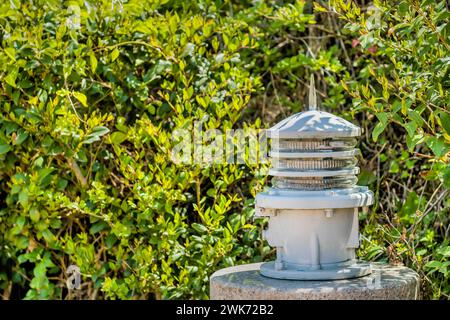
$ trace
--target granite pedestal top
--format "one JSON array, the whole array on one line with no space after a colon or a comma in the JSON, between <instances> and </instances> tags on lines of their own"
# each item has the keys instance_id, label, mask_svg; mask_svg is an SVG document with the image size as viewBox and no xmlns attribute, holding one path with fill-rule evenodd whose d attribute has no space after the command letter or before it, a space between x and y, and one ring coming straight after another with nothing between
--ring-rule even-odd
<instances>
[{"instance_id":1,"label":"granite pedestal top","mask_svg":"<svg viewBox=\"0 0 450 320\"><path fill-rule=\"evenodd\" d=\"M210 277L210 299L223 300L387 300L395 299L410 300L419 300L419 277L417 273L407 267L376 263L372 263L373 273L364 277L342 280L326 280L316 281L282 280L265 277L259 273L260 263L255 263L231 267L219 270Z\"/></svg>"}]
</instances>

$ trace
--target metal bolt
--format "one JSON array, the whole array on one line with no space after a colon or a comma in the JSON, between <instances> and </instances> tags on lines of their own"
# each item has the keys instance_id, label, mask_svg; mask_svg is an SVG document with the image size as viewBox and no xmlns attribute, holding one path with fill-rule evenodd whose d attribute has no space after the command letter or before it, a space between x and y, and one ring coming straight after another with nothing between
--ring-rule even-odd
<instances>
[{"instance_id":1,"label":"metal bolt","mask_svg":"<svg viewBox=\"0 0 450 320\"><path fill-rule=\"evenodd\" d=\"M334 210L332 209L325 209L325 216L328 218L330 218L334 216Z\"/></svg>"}]
</instances>

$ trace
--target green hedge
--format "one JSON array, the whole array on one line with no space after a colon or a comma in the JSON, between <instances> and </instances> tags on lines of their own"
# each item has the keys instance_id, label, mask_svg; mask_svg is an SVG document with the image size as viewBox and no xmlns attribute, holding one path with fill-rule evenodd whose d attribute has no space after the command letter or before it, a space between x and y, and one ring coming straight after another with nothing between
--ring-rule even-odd
<instances>
[{"instance_id":1,"label":"green hedge","mask_svg":"<svg viewBox=\"0 0 450 320\"><path fill-rule=\"evenodd\" d=\"M392 263L404 263L418 271L422 280L422 293L425 298L450 298L450 162L450 67L450 13L447 1L411 0L391 2L377 1L363 13L357 5L347 5L339 0L330 2L344 23L343 33L355 37L352 44L367 54L360 56L355 64L359 74L355 77L349 77L344 85L352 99L354 113L363 113L366 129L366 141L361 146L367 158L359 182L370 183L377 196L378 201L369 215L365 217L364 239L361 254L369 260L384 257Z\"/></svg>"},{"instance_id":2,"label":"green hedge","mask_svg":"<svg viewBox=\"0 0 450 320\"><path fill-rule=\"evenodd\" d=\"M170 160L174 129L189 129L201 119L205 129L263 128L303 108L308 75L315 72L323 107L359 123L364 129L361 183L376 190L379 200L370 213L362 218L364 237L360 254L366 258L402 261L422 273L425 297L448 297L449 176L448 155L450 138L448 80L448 17L444 1L399 1L402 5L378 6L380 10L361 15L359 6L333 1L312 6L301 2L263 1L87 1L14 1L0 3L0 248L0 287L3 298L50 299L99 299L208 298L208 278L213 271L231 265L273 258L273 251L259 237L263 222L252 222L254 196L266 183L266 164L179 165ZM66 268L74 263L82 269L82 288L68 292L66 285ZM368 22L382 13L382 25L373 29Z\"/></svg>"}]
</instances>

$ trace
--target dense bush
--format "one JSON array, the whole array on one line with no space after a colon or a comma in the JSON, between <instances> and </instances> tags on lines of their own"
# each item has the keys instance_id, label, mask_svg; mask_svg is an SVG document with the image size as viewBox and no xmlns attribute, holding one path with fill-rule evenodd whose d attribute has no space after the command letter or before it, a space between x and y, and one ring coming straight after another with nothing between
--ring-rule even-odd
<instances>
[{"instance_id":1,"label":"dense bush","mask_svg":"<svg viewBox=\"0 0 450 320\"><path fill-rule=\"evenodd\" d=\"M355 66L360 72L354 77L346 77L346 89L352 98L354 112L365 114L366 144L362 145L368 160L361 178L372 186L379 200L366 220L365 241L361 253L370 260L385 256L392 262L403 262L419 272L423 280L424 297L450 297L450 201L449 197L450 181L450 67L450 12L445 1L428 1L406 0L393 3L378 1L364 14L357 5L345 5L339 1L333 1L333 5L346 24L342 31L357 38L355 45L361 50L370 53L358 58Z\"/></svg>"},{"instance_id":2,"label":"dense bush","mask_svg":"<svg viewBox=\"0 0 450 320\"><path fill-rule=\"evenodd\" d=\"M260 239L260 225L252 222L254 196L266 182L265 165L247 163L203 165L175 164L170 157L175 129L191 129L196 121L203 121L204 129L261 128L302 109L307 87L303 79L313 72L317 75L319 93L323 107L352 119L365 129L361 183L372 186L380 199L367 216L362 216L364 239L360 253L366 258L403 262L422 273L425 297L448 297L449 217L449 142L448 15L444 1L401 1L397 4L377 4L378 11L337 1L315 3L314 9L300 1L287 3L276 1L235 2L225 1L78 1L12 1L0 4L0 80L0 287L4 298L207 298L209 275L217 269L235 264L267 259L274 252ZM82 290L66 291L66 269L73 263L82 269Z\"/></svg>"}]
</instances>

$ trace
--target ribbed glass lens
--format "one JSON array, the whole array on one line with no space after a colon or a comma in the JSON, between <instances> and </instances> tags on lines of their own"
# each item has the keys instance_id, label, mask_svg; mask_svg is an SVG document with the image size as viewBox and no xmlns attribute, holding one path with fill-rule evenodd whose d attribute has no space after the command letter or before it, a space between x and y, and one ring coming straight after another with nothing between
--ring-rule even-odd
<instances>
[{"instance_id":1,"label":"ribbed glass lens","mask_svg":"<svg viewBox=\"0 0 450 320\"><path fill-rule=\"evenodd\" d=\"M299 170L303 171L320 170L334 170L345 169L354 167L357 163L357 159L354 157L350 158L314 158L292 159L282 158L280 159L276 158L272 158L272 167L276 169L284 170Z\"/></svg>"},{"instance_id":2,"label":"ribbed glass lens","mask_svg":"<svg viewBox=\"0 0 450 320\"><path fill-rule=\"evenodd\" d=\"M281 189L285 189L306 190L310 191L319 190L331 189L338 188L350 188L354 186L357 182L357 177L353 175L349 176L323 177L292 178L282 177L276 177L272 178L272 183L273 187Z\"/></svg>"},{"instance_id":3,"label":"ribbed glass lens","mask_svg":"<svg viewBox=\"0 0 450 320\"><path fill-rule=\"evenodd\" d=\"M274 178L272 179L273 187L281 189L312 190L318 190L348 188L355 186L357 179L356 175L358 171L356 154L358 150L355 147L358 141L354 138L331 138L319 139L282 139L278 140L272 139L272 145L271 156L272 166L270 173Z\"/></svg>"},{"instance_id":4,"label":"ribbed glass lens","mask_svg":"<svg viewBox=\"0 0 450 320\"><path fill-rule=\"evenodd\" d=\"M294 152L297 151L312 151L347 150L352 149L357 145L357 140L353 138L340 138L339 140L329 139L319 140L319 139L297 140L299 139L288 139L272 140L272 151L281 151L279 152L288 151Z\"/></svg>"}]
</instances>

